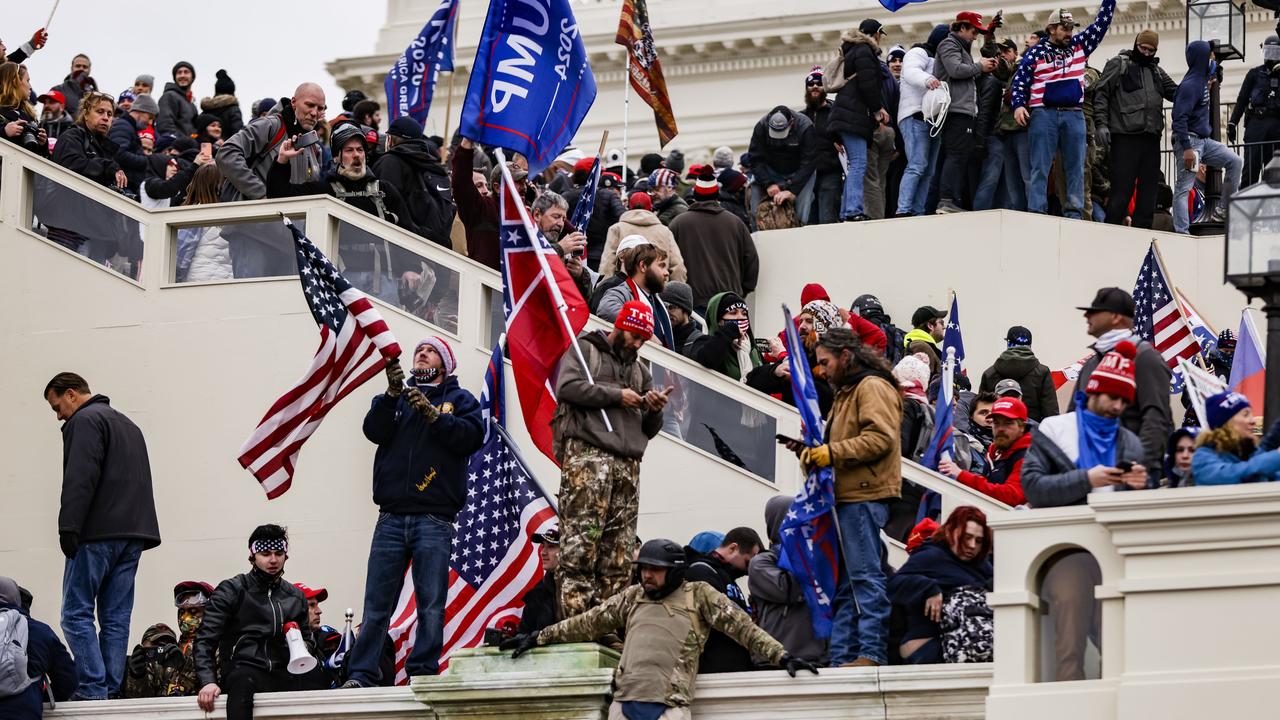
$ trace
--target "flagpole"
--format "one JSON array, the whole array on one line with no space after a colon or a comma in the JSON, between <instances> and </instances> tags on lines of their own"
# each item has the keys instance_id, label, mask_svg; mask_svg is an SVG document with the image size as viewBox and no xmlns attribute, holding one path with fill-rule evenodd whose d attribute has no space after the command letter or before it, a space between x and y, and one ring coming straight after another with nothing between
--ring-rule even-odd
<instances>
[{"instance_id":1,"label":"flagpole","mask_svg":"<svg viewBox=\"0 0 1280 720\"><path fill-rule=\"evenodd\" d=\"M454 81L456 74L456 64L454 69L449 74L448 92L443 140L444 147L448 148L452 147L450 133L451 125L453 94L454 96ZM455 20L453 28L453 37L451 40L450 53L456 53L458 30L461 15L458 12L458 18Z\"/></svg>"},{"instance_id":2,"label":"flagpole","mask_svg":"<svg viewBox=\"0 0 1280 720\"><path fill-rule=\"evenodd\" d=\"M1176 285L1168 271L1156 239L1152 238L1151 247L1154 253L1161 272L1167 284L1172 292L1175 305L1178 310L1179 314L1189 333L1192 325L1188 320L1177 291ZM1196 353L1195 356L1199 365L1208 371L1208 366L1201 353ZM1155 339L1155 331L1153 326L1152 337L1153 344Z\"/></svg>"},{"instance_id":3,"label":"flagpole","mask_svg":"<svg viewBox=\"0 0 1280 720\"><path fill-rule=\"evenodd\" d=\"M628 188L627 176L628 172L629 136L629 102L631 79L631 48L627 47L624 84L624 109L622 163L622 184L624 190Z\"/></svg>"},{"instance_id":4,"label":"flagpole","mask_svg":"<svg viewBox=\"0 0 1280 720\"><path fill-rule=\"evenodd\" d=\"M553 281L553 276L545 256L541 251L543 240L531 220L521 200L517 196L514 201L522 222L530 236L542 274L550 289L564 328L571 337L571 344L589 385L595 385L590 369L583 355L568 315L567 305L557 283ZM512 177L502 148L496 148L495 152L503 179L514 195L516 186ZM613 428L604 408L599 408L607 431L613 433ZM500 208L504 206L499 195Z\"/></svg>"}]
</instances>

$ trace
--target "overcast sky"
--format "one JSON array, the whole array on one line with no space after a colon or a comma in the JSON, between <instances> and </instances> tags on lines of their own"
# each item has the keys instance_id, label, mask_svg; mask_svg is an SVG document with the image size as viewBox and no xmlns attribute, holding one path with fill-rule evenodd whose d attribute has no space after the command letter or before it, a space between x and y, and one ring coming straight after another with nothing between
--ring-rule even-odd
<instances>
[{"instance_id":1,"label":"overcast sky","mask_svg":"<svg viewBox=\"0 0 1280 720\"><path fill-rule=\"evenodd\" d=\"M37 95L62 82L76 53L84 52L93 60L92 74L101 90L115 95L131 86L138 73L156 76L156 97L171 78L171 67L179 60L191 61L197 72L193 90L196 100L212 95L216 70L225 68L235 83L242 109L262 97L289 96L300 81L317 81L325 90L332 117L343 96L323 66L333 58L370 54L386 15L386 3L379 0L308 0L304 2L273 0L221 0L212 3L175 0L140 4L94 0L61 0L50 26L48 45L26 61ZM11 53L46 21L54 0L6 0L0 35Z\"/></svg>"}]
</instances>

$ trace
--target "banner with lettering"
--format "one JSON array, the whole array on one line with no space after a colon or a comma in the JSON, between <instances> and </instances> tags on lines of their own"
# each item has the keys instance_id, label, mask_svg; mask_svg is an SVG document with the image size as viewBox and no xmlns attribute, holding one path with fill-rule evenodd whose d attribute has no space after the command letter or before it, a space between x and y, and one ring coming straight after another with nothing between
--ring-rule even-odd
<instances>
[{"instance_id":1,"label":"banner with lettering","mask_svg":"<svg viewBox=\"0 0 1280 720\"><path fill-rule=\"evenodd\" d=\"M442 0L437 10L387 73L384 83L388 106L389 121L405 115L425 126L438 76L441 70L453 72L453 42L459 6L458 0Z\"/></svg>"},{"instance_id":2,"label":"banner with lettering","mask_svg":"<svg viewBox=\"0 0 1280 720\"><path fill-rule=\"evenodd\" d=\"M569 0L492 0L473 66L462 115L460 134L476 142L501 147L526 156L531 174L542 171L570 143L597 95L596 85Z\"/></svg>"}]
</instances>

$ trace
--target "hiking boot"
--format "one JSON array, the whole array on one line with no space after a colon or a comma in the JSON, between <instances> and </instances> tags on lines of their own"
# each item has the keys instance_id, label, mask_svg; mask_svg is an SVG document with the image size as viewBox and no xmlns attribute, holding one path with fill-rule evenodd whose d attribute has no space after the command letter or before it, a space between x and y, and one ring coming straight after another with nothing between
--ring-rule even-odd
<instances>
[{"instance_id":1,"label":"hiking boot","mask_svg":"<svg viewBox=\"0 0 1280 720\"><path fill-rule=\"evenodd\" d=\"M936 214L945 214L966 212L963 208L959 206L953 201L944 199L940 201L936 209Z\"/></svg>"}]
</instances>

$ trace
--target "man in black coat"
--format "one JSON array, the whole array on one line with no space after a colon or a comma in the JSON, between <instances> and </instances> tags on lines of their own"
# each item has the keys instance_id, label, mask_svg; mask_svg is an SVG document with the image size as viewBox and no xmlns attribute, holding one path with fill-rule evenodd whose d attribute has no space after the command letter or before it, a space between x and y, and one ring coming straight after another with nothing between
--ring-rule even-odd
<instances>
[{"instance_id":1,"label":"man in black coat","mask_svg":"<svg viewBox=\"0 0 1280 720\"><path fill-rule=\"evenodd\" d=\"M115 160L124 171L130 188L137 192L143 179L148 175L148 155L144 153L141 141L138 135L139 130L147 127L153 123L159 110L156 102L150 95L141 95L136 98L128 112L115 118L108 133L108 139L117 146Z\"/></svg>"},{"instance_id":2,"label":"man in black coat","mask_svg":"<svg viewBox=\"0 0 1280 720\"><path fill-rule=\"evenodd\" d=\"M123 683L135 579L141 553L160 544L146 443L139 428L123 414L110 407L108 397L92 394L86 381L76 373L64 372L55 376L46 386L43 395L63 425L63 482L58 525L59 541L65 560L61 624L62 632L76 659L80 683L77 699L102 699L119 695ZM95 613L100 630L95 628Z\"/></svg>"},{"instance_id":3,"label":"man in black coat","mask_svg":"<svg viewBox=\"0 0 1280 720\"><path fill-rule=\"evenodd\" d=\"M539 546L539 556L543 573L542 580L523 596L522 601L524 606L519 629L520 634L535 634L563 619L563 614L558 601L559 594L556 579L556 571L559 565L560 551L560 534L558 528L552 528L545 532L533 534L532 541Z\"/></svg>"},{"instance_id":4,"label":"man in black coat","mask_svg":"<svg viewBox=\"0 0 1280 720\"><path fill-rule=\"evenodd\" d=\"M805 78L804 108L801 113L813 123L817 143L815 173L816 218L811 215L810 219L816 224L826 224L840 221L840 210L843 191L843 169L836 147L838 140L831 137L827 126L832 106L823 87L823 67L815 66Z\"/></svg>"},{"instance_id":5,"label":"man in black coat","mask_svg":"<svg viewBox=\"0 0 1280 720\"><path fill-rule=\"evenodd\" d=\"M291 656L285 635L287 627L296 626L313 657L320 660L308 618L308 604L304 592L282 578L290 544L286 530L278 525L269 524L257 527L250 536L248 543L250 571L222 581L206 603L204 615L195 640L194 660L199 691L196 702L204 712L212 712L217 696L227 694L226 717L230 720L247 720L253 717L253 700L256 693L306 689L301 676L292 674L287 669Z\"/></svg>"},{"instance_id":6,"label":"man in black coat","mask_svg":"<svg viewBox=\"0 0 1280 720\"><path fill-rule=\"evenodd\" d=\"M719 547L705 556L686 546L685 551L690 560L685 573L686 582L705 582L725 595L743 610L749 612L748 600L735 581L746 575L751 559L764 549L764 544L756 531L747 527L739 527L727 532ZM744 672L755 669L750 652L723 633L712 630L701 654L698 673Z\"/></svg>"},{"instance_id":7,"label":"man in black coat","mask_svg":"<svg viewBox=\"0 0 1280 720\"><path fill-rule=\"evenodd\" d=\"M188 61L180 61L172 67L173 82L167 83L158 101L159 109L156 125L158 133L190 137L196 135L194 121L199 111L194 103L191 89L195 76L194 67Z\"/></svg>"},{"instance_id":8,"label":"man in black coat","mask_svg":"<svg viewBox=\"0 0 1280 720\"><path fill-rule=\"evenodd\" d=\"M378 157L372 168L377 178L395 189L404 201L409 221L420 235L446 248L452 248L450 234L456 211L448 172L441 163L438 149L424 137L421 126L412 117L404 116L393 121L386 132L388 151Z\"/></svg>"},{"instance_id":9,"label":"man in black coat","mask_svg":"<svg viewBox=\"0 0 1280 720\"><path fill-rule=\"evenodd\" d=\"M752 186L751 213L767 196L777 205L794 199L797 217L802 225L809 224L818 155L818 139L812 121L784 105L779 105L770 111L756 123L749 145L755 182Z\"/></svg>"}]
</instances>

